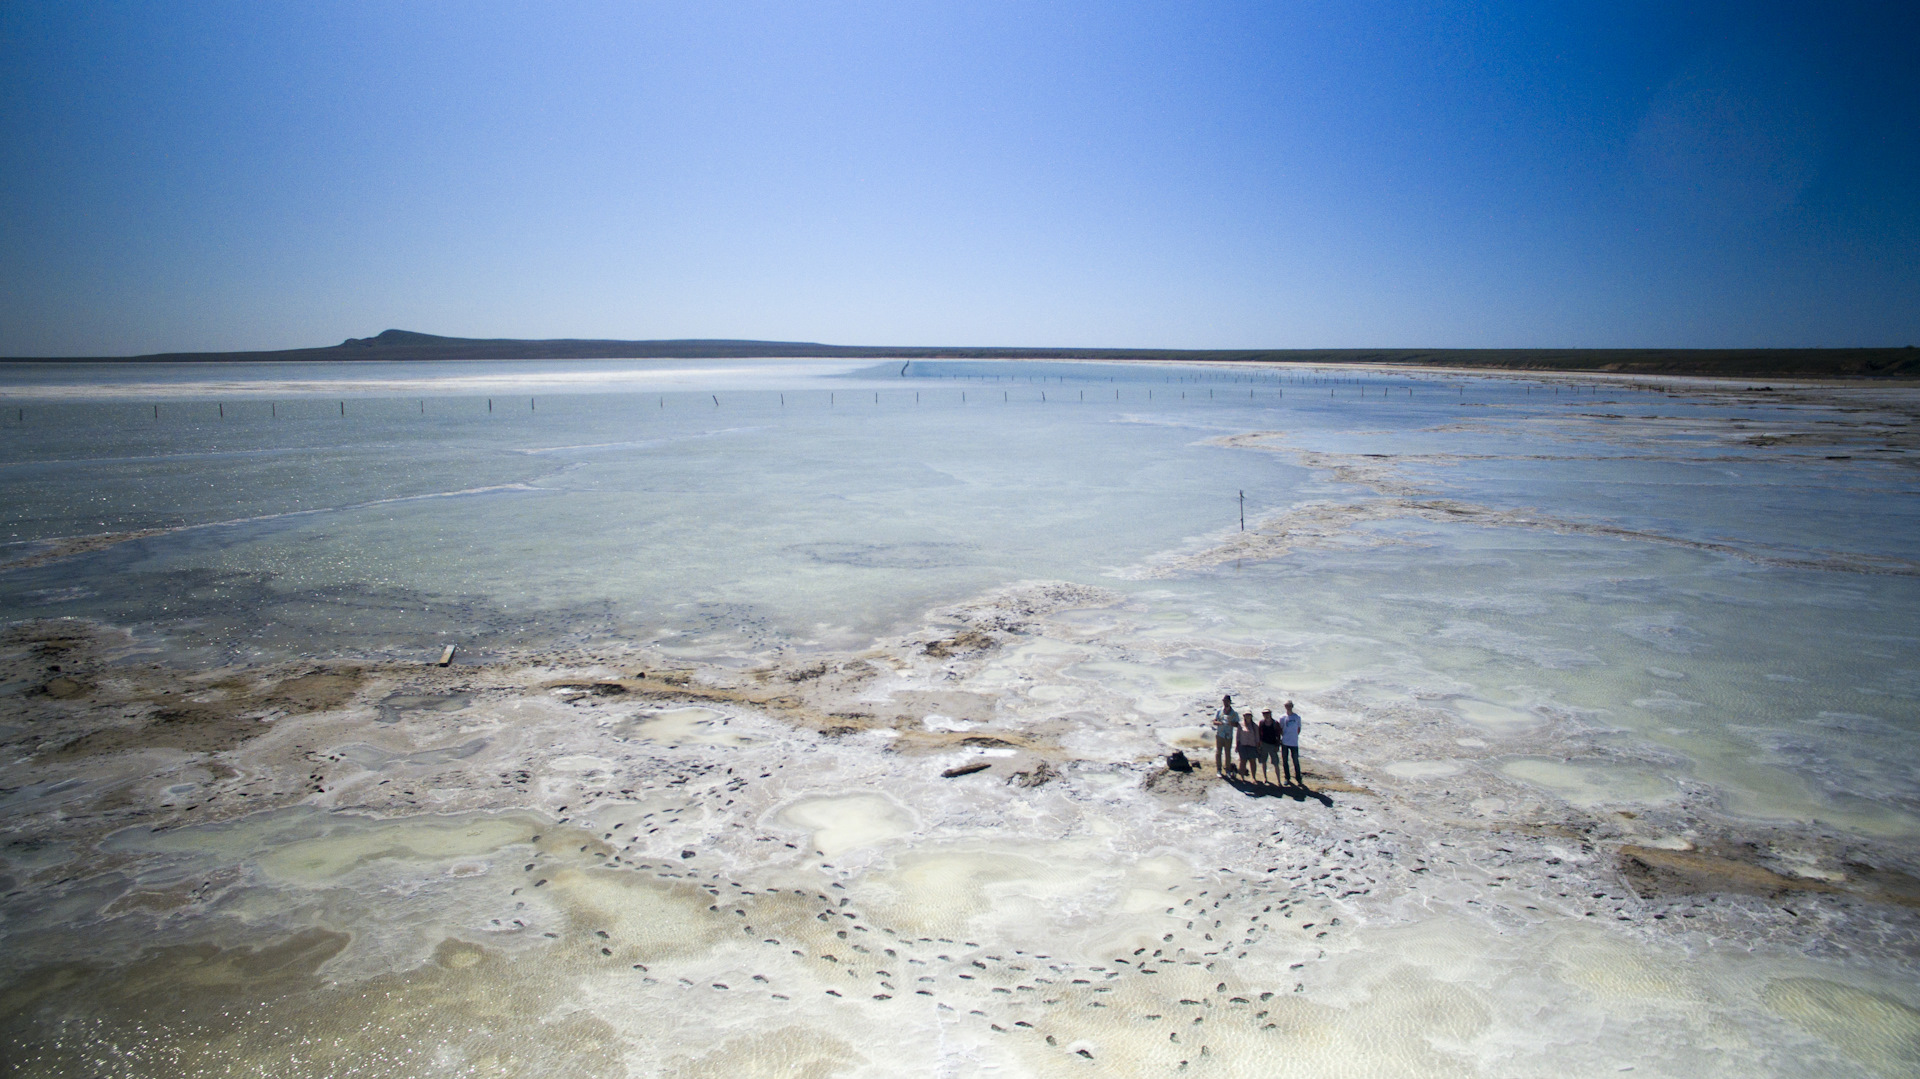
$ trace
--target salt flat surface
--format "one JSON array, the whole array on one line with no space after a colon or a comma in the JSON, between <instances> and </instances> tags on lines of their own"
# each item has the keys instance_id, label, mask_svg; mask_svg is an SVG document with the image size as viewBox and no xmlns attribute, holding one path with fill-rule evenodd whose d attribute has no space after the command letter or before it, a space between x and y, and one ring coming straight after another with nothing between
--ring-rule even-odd
<instances>
[{"instance_id":1,"label":"salt flat surface","mask_svg":"<svg viewBox=\"0 0 1920 1079\"><path fill-rule=\"evenodd\" d=\"M1920 1065L1915 903L1920 901L1920 634L1911 392L1697 386L1180 366L913 362L862 368L782 363L339 371L0 372L9 416L0 437L0 599L11 623L0 659L0 923L4 1058L20 1074L298 1074L795 1075L1909 1074ZM1216 779L1208 721L1219 696L1305 715L1305 789ZM543 386L515 409L488 391ZM1199 771L1166 770L1177 747Z\"/></svg>"}]
</instances>

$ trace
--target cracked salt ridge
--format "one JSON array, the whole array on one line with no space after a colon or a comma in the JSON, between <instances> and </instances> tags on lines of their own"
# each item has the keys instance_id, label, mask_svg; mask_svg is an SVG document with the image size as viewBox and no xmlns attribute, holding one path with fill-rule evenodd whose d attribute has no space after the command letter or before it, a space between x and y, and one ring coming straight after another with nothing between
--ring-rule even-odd
<instances>
[{"instance_id":1,"label":"cracked salt ridge","mask_svg":"<svg viewBox=\"0 0 1920 1079\"><path fill-rule=\"evenodd\" d=\"M436 1034L456 1063L485 1062L493 1047L461 1033L512 998L514 1015L565 1011L574 1025L544 1033L516 1028L518 1065L574 1074L592 1045L635 1045L625 1062L644 1073L665 1053L691 1068L774 1074L812 1060L866 1075L988 1064L1023 1074L1062 1074L1091 1058L1111 1074L1162 1074L1186 1064L1223 1074L1421 1072L1600 1067L1625 1058L1653 1071L1728 1074L1787 1061L1863 1071L1905 1059L1916 1014L1896 956L1913 942L1913 925L1810 893L1791 916L1760 900L1639 899L1615 877L1607 848L1625 838L1663 844L1678 814L1590 815L1546 802L1465 755L1459 775L1399 777L1379 766L1381 797L1343 790L1332 804L1244 798L1204 776L1187 796L1144 789L1169 731L1198 730L1197 716L1142 714L1112 676L1141 648L1130 613L1096 590L1038 586L941 613L999 641L998 649L939 656L932 631L869 652L869 675L824 696L870 714L834 737L795 729L725 697L756 685L724 670L694 678L698 704L526 687L546 679L607 677L608 669L457 672L461 680L491 679L464 709L368 709L289 721L232 755L242 778L318 758L328 787L314 807L208 826L122 832L104 846L113 873L50 886L60 901L8 914L11 969L87 951L122 962L161 930L189 951L138 960L139 983L169 997L184 978L212 979L207 1008L278 976L296 990L240 1011L241 1054L281 1060L288 1028L330 1039L345 1059L369 1059L404 1032ZM932 688L1000 702L971 734L1002 734L1062 763L1061 778L1030 789L1000 781L1019 761L953 782L934 777L977 750L911 738L883 706ZM1434 713L1399 712L1429 730L1380 725L1386 711L1325 701L1312 709L1322 758L1370 771L1387 756L1435 757L1426 741L1459 732ZM65 1006L135 1022L156 1002L121 988ZM409 1013L365 1020L369 992L406 996ZM1488 796L1506 799L1511 825L1474 816ZM1844 967L1805 957L1840 947L1868 957ZM1728 935L1760 949L1755 956L1705 946ZM288 746L322 733L328 743L287 761ZM1677 943L1696 957L1679 973L1663 954ZM423 672L403 697L456 676ZM1742 1043L1708 1052L1731 1025ZM38 931L79 923L87 936ZM1091 761L1059 748L1104 748Z\"/></svg>"},{"instance_id":2,"label":"cracked salt ridge","mask_svg":"<svg viewBox=\"0 0 1920 1079\"><path fill-rule=\"evenodd\" d=\"M1407 480L1394 466L1366 460L1367 455L1326 453L1273 444L1279 433L1265 432L1211 439L1220 446L1252 448L1292 454L1303 467L1331 472L1339 482L1369 487L1381 496L1357 502L1311 501L1254 519L1251 530L1216 534L1203 540L1201 549L1160 556L1113 572L1116 578L1130 580L1162 579L1242 561L1267 561L1282 558L1296 550L1323 550L1355 546L1382 546L1408 542L1362 530L1370 524L1405 519L1500 528L1514 528L1652 543L1722 554L1766 566L1900 576L1920 576L1920 561L1855 552L1789 553L1759 545L1720 543L1600 522L1579 520L1531 509L1503 509L1450 498L1430 497L1431 487Z\"/></svg>"}]
</instances>

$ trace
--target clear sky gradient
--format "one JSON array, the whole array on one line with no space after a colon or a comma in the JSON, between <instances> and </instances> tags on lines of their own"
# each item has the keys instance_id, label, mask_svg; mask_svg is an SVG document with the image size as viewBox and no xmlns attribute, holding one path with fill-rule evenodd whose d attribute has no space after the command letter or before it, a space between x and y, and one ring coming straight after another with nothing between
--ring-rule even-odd
<instances>
[{"instance_id":1,"label":"clear sky gradient","mask_svg":"<svg viewBox=\"0 0 1920 1079\"><path fill-rule=\"evenodd\" d=\"M0 356L310 346L396 327L468 337L738 337L876 344L1216 347L1839 346L1920 344L1920 23L1913 4L998 2L228 3L0 3Z\"/></svg>"}]
</instances>

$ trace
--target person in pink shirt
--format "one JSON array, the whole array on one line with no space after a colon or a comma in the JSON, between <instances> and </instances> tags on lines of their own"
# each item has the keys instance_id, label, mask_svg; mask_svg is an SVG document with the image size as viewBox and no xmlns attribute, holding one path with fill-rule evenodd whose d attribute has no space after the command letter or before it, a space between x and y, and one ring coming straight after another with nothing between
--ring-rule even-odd
<instances>
[{"instance_id":1,"label":"person in pink shirt","mask_svg":"<svg viewBox=\"0 0 1920 1079\"><path fill-rule=\"evenodd\" d=\"M1241 717L1235 732L1238 772L1241 777L1251 779L1256 773L1261 749L1258 723L1252 709L1248 709Z\"/></svg>"}]
</instances>

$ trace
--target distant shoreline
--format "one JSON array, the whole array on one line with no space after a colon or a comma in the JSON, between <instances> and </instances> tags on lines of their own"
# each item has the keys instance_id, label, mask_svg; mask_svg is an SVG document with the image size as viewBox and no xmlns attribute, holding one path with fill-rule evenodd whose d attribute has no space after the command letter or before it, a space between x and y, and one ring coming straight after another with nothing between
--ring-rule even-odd
<instances>
[{"instance_id":1,"label":"distant shoreline","mask_svg":"<svg viewBox=\"0 0 1920 1079\"><path fill-rule=\"evenodd\" d=\"M1090 360L1113 362L1194 362L1302 365L1325 364L1549 374L1582 373L1617 376L1679 376L1742 379L1766 378L1875 380L1920 378L1920 350L1911 346L1888 348L1677 349L1310 349L1218 350L916 346L845 346L804 342L708 340L467 339L392 330L320 348L234 352L166 353L135 356L2 358L0 363L41 364L118 363L367 362L800 358L934 360Z\"/></svg>"}]
</instances>

